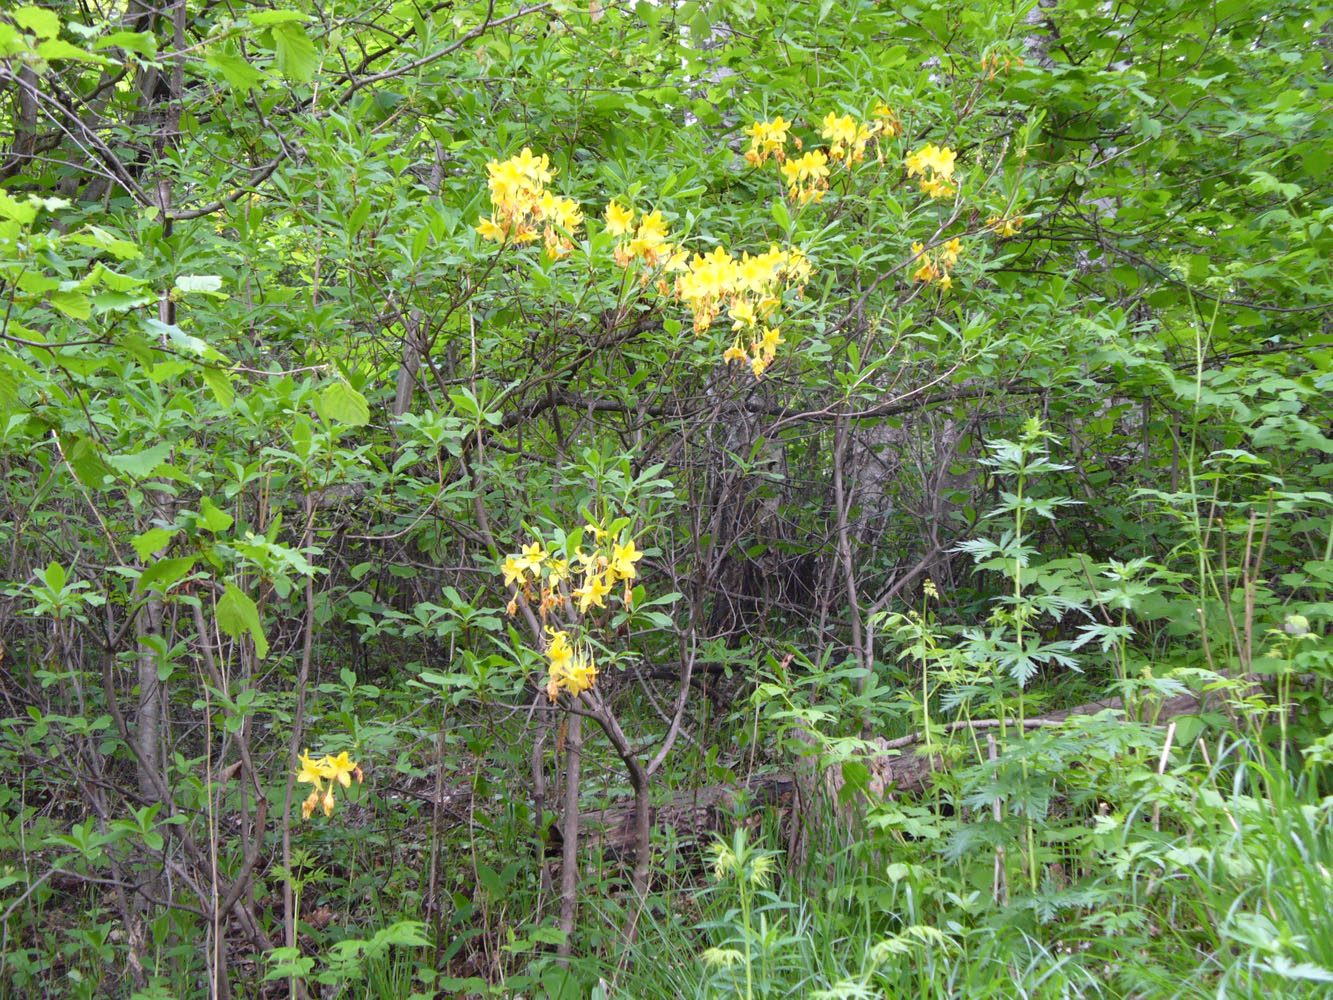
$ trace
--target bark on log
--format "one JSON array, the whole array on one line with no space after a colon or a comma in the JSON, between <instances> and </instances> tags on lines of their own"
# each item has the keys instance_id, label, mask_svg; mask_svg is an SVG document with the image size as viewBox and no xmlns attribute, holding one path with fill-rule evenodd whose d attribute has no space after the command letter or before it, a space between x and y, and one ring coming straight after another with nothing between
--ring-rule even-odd
<instances>
[{"instance_id":1,"label":"bark on log","mask_svg":"<svg viewBox=\"0 0 1333 1000\"><path fill-rule=\"evenodd\" d=\"M714 785L680 792L652 810L651 823L655 829L673 828L676 842L701 847L716 833L724 832L744 792L752 802L788 810L812 798L817 783L811 778L822 778L825 792L836 798L842 776L835 770L821 773L781 773L762 775L737 785ZM918 754L919 734L892 740L878 739L882 754L865 761L871 772L868 790L873 795L922 791L931 784L932 775L948 765L939 757ZM582 835L589 845L598 845L607 857L633 857L635 811L632 803L627 803L582 814ZM1124 706L1120 698L1111 698L1049 713L1025 721L1025 728L1033 729L1059 725L1072 716L1092 716L1106 710L1120 711ZM1192 695L1179 695L1155 706L1144 720L1165 725L1170 719L1199 711L1199 701ZM952 729L995 730L999 722L983 720L969 724L955 724Z\"/></svg>"}]
</instances>

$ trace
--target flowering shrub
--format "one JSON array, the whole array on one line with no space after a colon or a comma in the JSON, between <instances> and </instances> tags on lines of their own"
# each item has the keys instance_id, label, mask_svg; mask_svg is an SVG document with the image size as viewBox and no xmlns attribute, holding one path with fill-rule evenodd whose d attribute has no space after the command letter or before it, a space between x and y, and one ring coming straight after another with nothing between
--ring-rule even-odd
<instances>
[{"instance_id":1,"label":"flowering shrub","mask_svg":"<svg viewBox=\"0 0 1333 1000\"><path fill-rule=\"evenodd\" d=\"M516 615L520 600L532 608L543 624L562 613L572 623L564 628L545 626L548 679L546 688L549 699L556 702L562 692L575 696L591 688L596 682L597 670L590 644L577 625L586 624L595 611L605 609L617 585L624 585L618 597L624 609L632 608L635 597L632 582L638 575L637 564L643 555L633 540L623 529L615 533L599 525L592 524L569 535L558 533L563 544L549 548L540 538L504 559L501 569L506 585L513 588L507 613ZM580 542L585 531L593 536L593 546L585 548Z\"/></svg>"}]
</instances>

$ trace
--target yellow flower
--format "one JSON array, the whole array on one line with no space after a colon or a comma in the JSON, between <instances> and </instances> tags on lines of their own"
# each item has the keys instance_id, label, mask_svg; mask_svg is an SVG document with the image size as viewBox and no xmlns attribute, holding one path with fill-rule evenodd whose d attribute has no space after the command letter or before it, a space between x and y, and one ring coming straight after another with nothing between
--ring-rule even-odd
<instances>
[{"instance_id":1,"label":"yellow flower","mask_svg":"<svg viewBox=\"0 0 1333 1000\"><path fill-rule=\"evenodd\" d=\"M927 144L907 155L905 162L909 177L920 177L920 189L934 198L944 197L953 193L955 188L949 183L953 178L957 153L949 148Z\"/></svg>"},{"instance_id":2,"label":"yellow flower","mask_svg":"<svg viewBox=\"0 0 1333 1000\"><path fill-rule=\"evenodd\" d=\"M790 125L779 115L769 122L757 121L743 131L751 137L750 147L745 156L746 161L756 166L765 162L771 154L780 161L784 158L787 135Z\"/></svg>"},{"instance_id":3,"label":"yellow flower","mask_svg":"<svg viewBox=\"0 0 1333 1000\"><path fill-rule=\"evenodd\" d=\"M895 111L883 100L877 102L872 114L876 118L880 120L879 130L882 135L893 136L901 133L902 129Z\"/></svg>"},{"instance_id":4,"label":"yellow flower","mask_svg":"<svg viewBox=\"0 0 1333 1000\"><path fill-rule=\"evenodd\" d=\"M724 363L729 363L733 361L748 363L749 358L747 352L739 346L739 341L735 341L723 354L723 359Z\"/></svg>"},{"instance_id":5,"label":"yellow flower","mask_svg":"<svg viewBox=\"0 0 1333 1000\"><path fill-rule=\"evenodd\" d=\"M586 614L590 607L595 606L601 608L605 607L605 599L611 589L611 582L602 574L591 574L586 577L583 585L574 590L573 595L578 604L579 614Z\"/></svg>"},{"instance_id":6,"label":"yellow flower","mask_svg":"<svg viewBox=\"0 0 1333 1000\"><path fill-rule=\"evenodd\" d=\"M517 584L521 585L526 582L528 566L517 557L511 554L505 558L502 568L505 586Z\"/></svg>"},{"instance_id":7,"label":"yellow flower","mask_svg":"<svg viewBox=\"0 0 1333 1000\"><path fill-rule=\"evenodd\" d=\"M350 787L353 773L357 770L357 763L350 760L348 751L343 751L336 757L326 756L321 762L321 769L330 782L335 781L345 788Z\"/></svg>"},{"instance_id":8,"label":"yellow flower","mask_svg":"<svg viewBox=\"0 0 1333 1000\"><path fill-rule=\"evenodd\" d=\"M606 206L605 215L606 231L614 236L622 236L631 232L634 215L633 210L621 207L617 202L613 201Z\"/></svg>"},{"instance_id":9,"label":"yellow flower","mask_svg":"<svg viewBox=\"0 0 1333 1000\"><path fill-rule=\"evenodd\" d=\"M631 539L622 544L618 543L613 546L610 567L615 577L621 580L634 579L637 575L635 563L642 558L643 553L636 549L635 542Z\"/></svg>"},{"instance_id":10,"label":"yellow flower","mask_svg":"<svg viewBox=\"0 0 1333 1000\"><path fill-rule=\"evenodd\" d=\"M507 234L505 228L496 223L492 218L488 217L482 219L476 227L476 231L485 239L497 242L503 242Z\"/></svg>"},{"instance_id":11,"label":"yellow flower","mask_svg":"<svg viewBox=\"0 0 1333 1000\"><path fill-rule=\"evenodd\" d=\"M667 226L660 211L655 210L641 218L636 234L637 239L655 246L658 245L666 239L668 232Z\"/></svg>"},{"instance_id":12,"label":"yellow flower","mask_svg":"<svg viewBox=\"0 0 1333 1000\"><path fill-rule=\"evenodd\" d=\"M562 690L576 696L592 687L596 678L596 668L591 658L582 653L576 653L566 632L548 629L550 640L547 651L549 661L547 690L548 698L553 702L557 700Z\"/></svg>"},{"instance_id":13,"label":"yellow flower","mask_svg":"<svg viewBox=\"0 0 1333 1000\"><path fill-rule=\"evenodd\" d=\"M780 328L770 327L766 328L759 345L761 349L770 356L775 353L777 347L784 342L780 335Z\"/></svg>"},{"instance_id":14,"label":"yellow flower","mask_svg":"<svg viewBox=\"0 0 1333 1000\"><path fill-rule=\"evenodd\" d=\"M307 749L302 754L299 760L301 766L296 777L297 783L312 783L318 790L321 786L321 780L324 776L320 766L320 762L311 758Z\"/></svg>"},{"instance_id":15,"label":"yellow flower","mask_svg":"<svg viewBox=\"0 0 1333 1000\"><path fill-rule=\"evenodd\" d=\"M954 193L955 188L935 177L923 178L919 183L920 189L932 198L939 198L946 197Z\"/></svg>"},{"instance_id":16,"label":"yellow flower","mask_svg":"<svg viewBox=\"0 0 1333 1000\"><path fill-rule=\"evenodd\" d=\"M876 128L858 124L851 115L837 116L834 112L830 112L822 122L821 135L830 142L830 154L834 160L846 159L852 163L860 162L864 157L865 147L874 134Z\"/></svg>"},{"instance_id":17,"label":"yellow flower","mask_svg":"<svg viewBox=\"0 0 1333 1000\"><path fill-rule=\"evenodd\" d=\"M521 555L515 559L515 564L525 570L531 570L535 573L539 571L542 564L546 557L546 553L540 541L536 541L526 546L521 551Z\"/></svg>"},{"instance_id":18,"label":"yellow flower","mask_svg":"<svg viewBox=\"0 0 1333 1000\"><path fill-rule=\"evenodd\" d=\"M296 782L313 784L312 793L302 802L302 818L307 821L317 808L322 808L326 816L332 816L336 803L334 792L335 783L347 789L354 778L359 784L363 779L363 773L357 762L351 760L348 751L343 751L335 757L327 755L319 758L311 758L307 749L302 753Z\"/></svg>"},{"instance_id":19,"label":"yellow flower","mask_svg":"<svg viewBox=\"0 0 1333 1000\"><path fill-rule=\"evenodd\" d=\"M820 202L828 186L827 179L829 172L827 155L821 150L813 150L805 153L800 158L783 163L782 174L787 183L788 196L799 201L803 205L811 201Z\"/></svg>"},{"instance_id":20,"label":"yellow flower","mask_svg":"<svg viewBox=\"0 0 1333 1000\"><path fill-rule=\"evenodd\" d=\"M547 651L547 656L553 666L560 665L571 659L573 655L573 650L570 644L568 633L562 630L555 630L548 628L549 641Z\"/></svg>"},{"instance_id":21,"label":"yellow flower","mask_svg":"<svg viewBox=\"0 0 1333 1000\"><path fill-rule=\"evenodd\" d=\"M1020 231L1024 222L1024 218L1021 214L1008 218L997 216L990 216L987 221L987 227L1002 237L1013 237Z\"/></svg>"}]
</instances>

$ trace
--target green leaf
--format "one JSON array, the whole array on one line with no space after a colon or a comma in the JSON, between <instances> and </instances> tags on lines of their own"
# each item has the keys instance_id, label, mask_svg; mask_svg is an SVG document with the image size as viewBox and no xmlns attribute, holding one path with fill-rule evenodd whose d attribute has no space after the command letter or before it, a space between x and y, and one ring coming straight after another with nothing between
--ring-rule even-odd
<instances>
[{"instance_id":1,"label":"green leaf","mask_svg":"<svg viewBox=\"0 0 1333 1000\"><path fill-rule=\"evenodd\" d=\"M228 584L222 597L218 602L216 612L218 627L227 635L233 638L238 638L248 632L254 642L257 656L262 659L266 657L269 646L263 630L256 604L246 593L233 584Z\"/></svg>"},{"instance_id":2,"label":"green leaf","mask_svg":"<svg viewBox=\"0 0 1333 1000\"><path fill-rule=\"evenodd\" d=\"M215 534L228 530L234 522L234 517L217 507L208 497L203 497L200 503L200 524L209 531Z\"/></svg>"},{"instance_id":3,"label":"green leaf","mask_svg":"<svg viewBox=\"0 0 1333 1000\"><path fill-rule=\"evenodd\" d=\"M250 11L246 15L251 24L257 27L267 27L282 24L304 22L308 19L306 15L298 11L289 9L278 9L276 10L264 10Z\"/></svg>"},{"instance_id":4,"label":"green leaf","mask_svg":"<svg viewBox=\"0 0 1333 1000\"><path fill-rule=\"evenodd\" d=\"M157 467L167 461L172 448L170 443L163 442L142 451L120 455L108 456L105 461L113 468L134 478L141 478L151 475Z\"/></svg>"},{"instance_id":5,"label":"green leaf","mask_svg":"<svg viewBox=\"0 0 1333 1000\"><path fill-rule=\"evenodd\" d=\"M316 412L327 421L341 423L350 426L364 426L369 422L370 414L368 403L363 395L346 383L340 381L332 384L323 390L316 399Z\"/></svg>"},{"instance_id":6,"label":"green leaf","mask_svg":"<svg viewBox=\"0 0 1333 1000\"><path fill-rule=\"evenodd\" d=\"M294 23L282 23L273 27L272 32L276 54L276 63L280 72L289 80L302 83L310 81L319 65L319 57L311 40L302 27Z\"/></svg>"},{"instance_id":7,"label":"green leaf","mask_svg":"<svg viewBox=\"0 0 1333 1000\"><path fill-rule=\"evenodd\" d=\"M51 305L62 313L71 318L81 320L88 319L91 315L91 302L86 295L78 291L55 291L50 294L49 300Z\"/></svg>"},{"instance_id":8,"label":"green leaf","mask_svg":"<svg viewBox=\"0 0 1333 1000\"><path fill-rule=\"evenodd\" d=\"M155 36L149 32L116 31L99 39L93 45L98 50L115 47L134 52L143 56L150 57L156 54L157 48L157 41Z\"/></svg>"},{"instance_id":9,"label":"green leaf","mask_svg":"<svg viewBox=\"0 0 1333 1000\"><path fill-rule=\"evenodd\" d=\"M60 29L60 22L57 14L52 11L33 6L25 6L15 9L10 15L19 26L40 38L49 39L57 36Z\"/></svg>"},{"instance_id":10,"label":"green leaf","mask_svg":"<svg viewBox=\"0 0 1333 1000\"><path fill-rule=\"evenodd\" d=\"M191 573L196 560L196 556L182 556L156 560L141 573L136 583L135 589L140 592L146 592L154 589L165 593Z\"/></svg>"},{"instance_id":11,"label":"green leaf","mask_svg":"<svg viewBox=\"0 0 1333 1000\"><path fill-rule=\"evenodd\" d=\"M232 89L247 92L259 86L264 81L264 75L253 67L245 58L234 53L220 52L210 52L205 58L205 64L219 72Z\"/></svg>"},{"instance_id":12,"label":"green leaf","mask_svg":"<svg viewBox=\"0 0 1333 1000\"><path fill-rule=\"evenodd\" d=\"M131 540L132 545L141 560L145 560L150 556L164 549L178 532L174 529L169 529L158 527L135 536Z\"/></svg>"},{"instance_id":13,"label":"green leaf","mask_svg":"<svg viewBox=\"0 0 1333 1000\"><path fill-rule=\"evenodd\" d=\"M214 275L179 275L175 280L175 288L184 293L211 293L218 292L222 286L222 277Z\"/></svg>"},{"instance_id":14,"label":"green leaf","mask_svg":"<svg viewBox=\"0 0 1333 1000\"><path fill-rule=\"evenodd\" d=\"M115 62L105 57L81 48L61 39L51 39L38 44L36 51L46 61L69 60L92 63L105 66L115 66Z\"/></svg>"},{"instance_id":15,"label":"green leaf","mask_svg":"<svg viewBox=\"0 0 1333 1000\"><path fill-rule=\"evenodd\" d=\"M6 218L24 225L32 223L36 218L38 207L30 202L22 202L12 197L4 190L0 190L0 218Z\"/></svg>"},{"instance_id":16,"label":"green leaf","mask_svg":"<svg viewBox=\"0 0 1333 1000\"><path fill-rule=\"evenodd\" d=\"M223 370L215 368L205 368L201 370L201 378L209 387L218 403L224 406L230 406L234 400L235 394L231 384L230 376Z\"/></svg>"}]
</instances>

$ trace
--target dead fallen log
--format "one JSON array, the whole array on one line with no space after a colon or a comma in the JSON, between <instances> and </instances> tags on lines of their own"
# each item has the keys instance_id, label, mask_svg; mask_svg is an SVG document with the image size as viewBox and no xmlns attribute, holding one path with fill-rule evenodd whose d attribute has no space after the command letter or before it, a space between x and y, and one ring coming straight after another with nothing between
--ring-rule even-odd
<instances>
[{"instance_id":1,"label":"dead fallen log","mask_svg":"<svg viewBox=\"0 0 1333 1000\"><path fill-rule=\"evenodd\" d=\"M714 785L677 792L666 802L653 807L651 823L655 830L672 830L675 844L702 847L717 834L729 831L742 800L791 812L814 800L820 789L835 803L842 786L841 768L819 770L815 754L795 772L759 775L734 785ZM861 760L871 771L865 790L872 798L902 792L920 792L929 786L934 775L950 766L940 756L917 753L923 735L913 734L904 737L872 740L880 753ZM580 836L591 846L599 846L607 857L632 858L636 817L632 802L582 813ZM1036 716L1023 722L1024 729L1033 729L1063 725L1069 718L1123 710L1121 698L1110 698ZM1199 700L1191 695L1179 695L1138 713L1140 721L1165 724L1171 719L1199 711ZM944 727L945 732L998 730L999 719L952 723ZM1010 720L1006 726L1017 729L1017 722Z\"/></svg>"}]
</instances>

